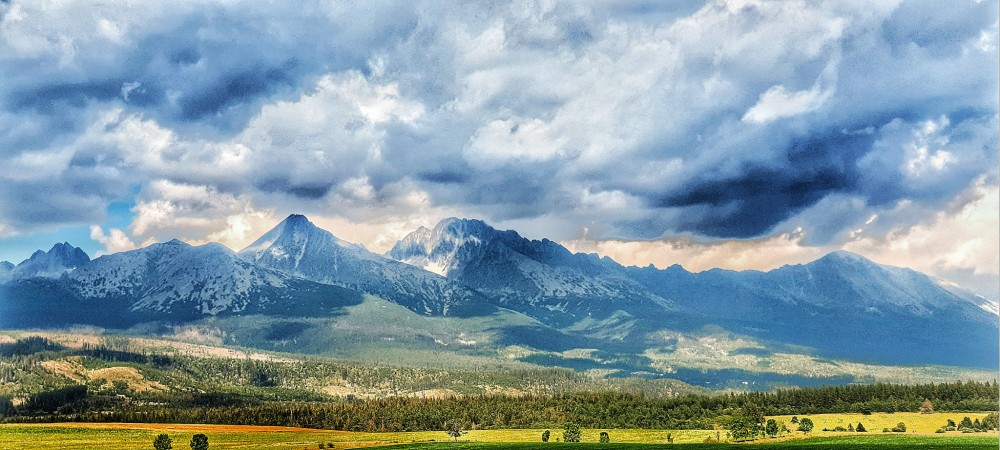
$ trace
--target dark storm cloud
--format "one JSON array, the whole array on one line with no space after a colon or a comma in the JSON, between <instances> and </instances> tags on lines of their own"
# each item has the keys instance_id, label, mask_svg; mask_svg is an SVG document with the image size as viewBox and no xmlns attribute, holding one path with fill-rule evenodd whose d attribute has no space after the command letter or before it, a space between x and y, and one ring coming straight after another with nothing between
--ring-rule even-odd
<instances>
[{"instance_id":1,"label":"dark storm cloud","mask_svg":"<svg viewBox=\"0 0 1000 450\"><path fill-rule=\"evenodd\" d=\"M526 2L522 3L350 2L266 5L147 2L133 9L17 1L1 6L0 72L5 78L0 100L0 176L6 200L0 216L31 219L0 221L0 230L93 219L107 202L154 183L135 208L170 215L170 204L189 194L231 203L224 209L310 207L318 213L375 221L373 209L393 216L434 216L437 207L486 219L559 224L552 238L563 238L588 222L603 235L634 238L686 232L706 238L748 238L799 226L815 242L833 242L877 214L890 210L911 224L938 212L979 180L996 184L996 2L872 4L862 8L845 3L723 2ZM43 184L42 196L60 196L79 188L86 202L43 199L38 208L18 205ZM899 211L901 202L912 207L911 216Z\"/></svg>"}]
</instances>

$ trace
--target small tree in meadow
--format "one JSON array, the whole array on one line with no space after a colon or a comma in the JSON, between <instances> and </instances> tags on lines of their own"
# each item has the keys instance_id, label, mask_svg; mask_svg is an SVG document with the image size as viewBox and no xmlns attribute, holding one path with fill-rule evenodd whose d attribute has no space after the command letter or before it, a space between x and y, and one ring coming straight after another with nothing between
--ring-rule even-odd
<instances>
[{"instance_id":1,"label":"small tree in meadow","mask_svg":"<svg viewBox=\"0 0 1000 450\"><path fill-rule=\"evenodd\" d=\"M199 433L194 435L189 443L191 450L207 450L209 446L207 435Z\"/></svg>"},{"instance_id":2,"label":"small tree in meadow","mask_svg":"<svg viewBox=\"0 0 1000 450\"><path fill-rule=\"evenodd\" d=\"M160 434L154 439L153 446L155 450L172 450L172 439L166 434Z\"/></svg>"},{"instance_id":3,"label":"small tree in meadow","mask_svg":"<svg viewBox=\"0 0 1000 450\"><path fill-rule=\"evenodd\" d=\"M814 426L813 421L809 418L802 418L799 422L798 426L797 431L801 431L807 434L813 430Z\"/></svg>"},{"instance_id":4,"label":"small tree in meadow","mask_svg":"<svg viewBox=\"0 0 1000 450\"><path fill-rule=\"evenodd\" d=\"M549 442L550 436L550 430L544 430L541 435L541 438L542 442Z\"/></svg>"},{"instance_id":5,"label":"small tree in meadow","mask_svg":"<svg viewBox=\"0 0 1000 450\"><path fill-rule=\"evenodd\" d=\"M992 430L1000 428L1000 415L996 412L991 412L984 417L981 423L984 430Z\"/></svg>"},{"instance_id":6,"label":"small tree in meadow","mask_svg":"<svg viewBox=\"0 0 1000 450\"><path fill-rule=\"evenodd\" d=\"M798 420L797 416L793 416L790 421L793 424L798 424L799 422L799 418Z\"/></svg>"},{"instance_id":7,"label":"small tree in meadow","mask_svg":"<svg viewBox=\"0 0 1000 450\"><path fill-rule=\"evenodd\" d=\"M778 422L774 419L768 419L765 425L765 433L772 438L776 437L779 431L779 427Z\"/></svg>"},{"instance_id":8,"label":"small tree in meadow","mask_svg":"<svg viewBox=\"0 0 1000 450\"><path fill-rule=\"evenodd\" d=\"M452 420L446 424L446 433L456 441L460 437L467 433L462 429L464 428L461 422L456 420Z\"/></svg>"},{"instance_id":9,"label":"small tree in meadow","mask_svg":"<svg viewBox=\"0 0 1000 450\"><path fill-rule=\"evenodd\" d=\"M855 429L856 432L868 432L860 421Z\"/></svg>"},{"instance_id":10,"label":"small tree in meadow","mask_svg":"<svg viewBox=\"0 0 1000 450\"><path fill-rule=\"evenodd\" d=\"M925 399L921 404L919 407L919 412L922 414L930 414L934 413L934 411L932 403L927 399Z\"/></svg>"},{"instance_id":11,"label":"small tree in meadow","mask_svg":"<svg viewBox=\"0 0 1000 450\"><path fill-rule=\"evenodd\" d=\"M582 435L579 426L574 423L567 423L564 430L563 435L563 442L580 442Z\"/></svg>"},{"instance_id":12,"label":"small tree in meadow","mask_svg":"<svg viewBox=\"0 0 1000 450\"><path fill-rule=\"evenodd\" d=\"M610 443L610 437L608 432L604 431L602 431L599 436L599 442L602 443Z\"/></svg>"}]
</instances>

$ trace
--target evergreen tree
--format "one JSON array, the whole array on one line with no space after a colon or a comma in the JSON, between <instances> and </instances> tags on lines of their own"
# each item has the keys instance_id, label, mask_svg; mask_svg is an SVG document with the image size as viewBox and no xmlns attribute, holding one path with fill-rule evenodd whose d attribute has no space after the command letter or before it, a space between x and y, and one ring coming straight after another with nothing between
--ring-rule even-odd
<instances>
[{"instance_id":1,"label":"evergreen tree","mask_svg":"<svg viewBox=\"0 0 1000 450\"><path fill-rule=\"evenodd\" d=\"M924 399L920 406L919 407L919 412L922 414L930 414L934 412L933 406L929 399Z\"/></svg>"},{"instance_id":2,"label":"evergreen tree","mask_svg":"<svg viewBox=\"0 0 1000 450\"><path fill-rule=\"evenodd\" d=\"M964 428L973 428L973 423L971 419L967 416L965 416L961 421L959 424L959 429Z\"/></svg>"},{"instance_id":3,"label":"evergreen tree","mask_svg":"<svg viewBox=\"0 0 1000 450\"><path fill-rule=\"evenodd\" d=\"M154 439L153 446L155 450L172 450L172 441L170 437L166 434L160 434Z\"/></svg>"},{"instance_id":4,"label":"evergreen tree","mask_svg":"<svg viewBox=\"0 0 1000 450\"><path fill-rule=\"evenodd\" d=\"M849 432L854 432L855 430L853 426L853 424L849 424L847 430Z\"/></svg>"},{"instance_id":5,"label":"evergreen tree","mask_svg":"<svg viewBox=\"0 0 1000 450\"><path fill-rule=\"evenodd\" d=\"M861 422L859 422L855 429L856 432L865 432L867 431Z\"/></svg>"},{"instance_id":6,"label":"evergreen tree","mask_svg":"<svg viewBox=\"0 0 1000 450\"><path fill-rule=\"evenodd\" d=\"M550 436L550 430L544 430L541 436L541 438L542 442L549 442Z\"/></svg>"},{"instance_id":7,"label":"evergreen tree","mask_svg":"<svg viewBox=\"0 0 1000 450\"><path fill-rule=\"evenodd\" d=\"M563 442L580 442L582 434L580 430L579 426L574 423L566 423L563 434Z\"/></svg>"},{"instance_id":8,"label":"evergreen tree","mask_svg":"<svg viewBox=\"0 0 1000 450\"><path fill-rule=\"evenodd\" d=\"M991 412L984 417L982 421L982 427L986 430L992 430L1000 428L1000 420L1000 416L995 412Z\"/></svg>"}]
</instances>

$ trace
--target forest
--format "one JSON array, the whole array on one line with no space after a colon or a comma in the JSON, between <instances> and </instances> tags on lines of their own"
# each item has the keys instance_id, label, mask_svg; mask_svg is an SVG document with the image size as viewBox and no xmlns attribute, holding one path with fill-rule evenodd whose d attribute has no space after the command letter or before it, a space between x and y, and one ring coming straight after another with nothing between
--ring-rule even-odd
<instances>
[{"instance_id":1,"label":"forest","mask_svg":"<svg viewBox=\"0 0 1000 450\"><path fill-rule=\"evenodd\" d=\"M448 422L459 421L470 429L531 428L557 427L569 421L587 428L711 429L747 415L780 415L834 413L916 412L929 401L937 411L995 411L1000 400L997 382L962 382L916 385L880 384L781 389L769 392L714 392L660 388L651 388L638 381L620 384L589 384L572 371L546 370L535 372L488 372L449 373L415 369L353 366L322 362L281 362L244 359L200 357L141 352L131 347L127 340L112 340L71 350L42 338L28 338L0 347L0 422L40 422L61 421L277 425L349 431L413 431L442 429ZM362 398L353 395L333 396L299 387L319 379L336 379L371 385L392 384L405 379L429 388L448 376L450 385L485 383L516 386L532 383L549 387L503 394L474 392L431 398L389 394ZM135 390L127 382L75 382L41 377L37 368L43 362L68 358L79 358L82 367L133 367L169 387L161 390Z\"/></svg>"}]
</instances>

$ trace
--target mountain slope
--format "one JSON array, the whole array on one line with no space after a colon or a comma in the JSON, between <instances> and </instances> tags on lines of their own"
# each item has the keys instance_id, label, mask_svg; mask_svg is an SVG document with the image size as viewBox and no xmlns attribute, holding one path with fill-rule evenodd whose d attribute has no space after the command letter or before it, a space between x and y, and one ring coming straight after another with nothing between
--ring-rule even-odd
<instances>
[{"instance_id":1,"label":"mountain slope","mask_svg":"<svg viewBox=\"0 0 1000 450\"><path fill-rule=\"evenodd\" d=\"M519 311L554 326L565 327L587 321L596 325L590 332L605 336L633 334L640 322L667 320L678 311L674 304L626 276L623 268L615 262L592 255L573 254L559 244L548 240L534 241L523 238L514 231L498 231L481 221L450 218L440 222L432 230L422 227L400 240L387 254L391 258L434 271L483 292L500 306Z\"/></svg>"},{"instance_id":2,"label":"mountain slope","mask_svg":"<svg viewBox=\"0 0 1000 450\"><path fill-rule=\"evenodd\" d=\"M425 315L445 315L462 316L488 314L496 310L478 292L430 272L371 253L362 246L343 241L327 231L317 227L304 216L292 214L238 254L245 260L321 283L332 284L371 293Z\"/></svg>"},{"instance_id":3,"label":"mountain slope","mask_svg":"<svg viewBox=\"0 0 1000 450\"><path fill-rule=\"evenodd\" d=\"M879 265L858 255L845 252L835 252L808 264L785 266L768 272L750 271L737 272L716 269L693 274L676 265L661 271L654 268L628 268L633 277L654 291L672 297L683 307L731 330L776 342L813 347L825 355L905 364L932 363L979 367L997 367L998 339L997 317L968 299L957 296L928 277L913 270Z\"/></svg>"},{"instance_id":4,"label":"mountain slope","mask_svg":"<svg viewBox=\"0 0 1000 450\"><path fill-rule=\"evenodd\" d=\"M325 316L335 313L340 307L361 303L361 294L355 291L313 282L248 263L220 244L210 244L194 247L180 241L175 240L144 248L100 257L57 279L31 278L6 283L0 291L1 327L14 323L28 323L34 326L45 325L88 324L120 327L148 321L187 321L215 315L267 314L278 316Z\"/></svg>"}]
</instances>

